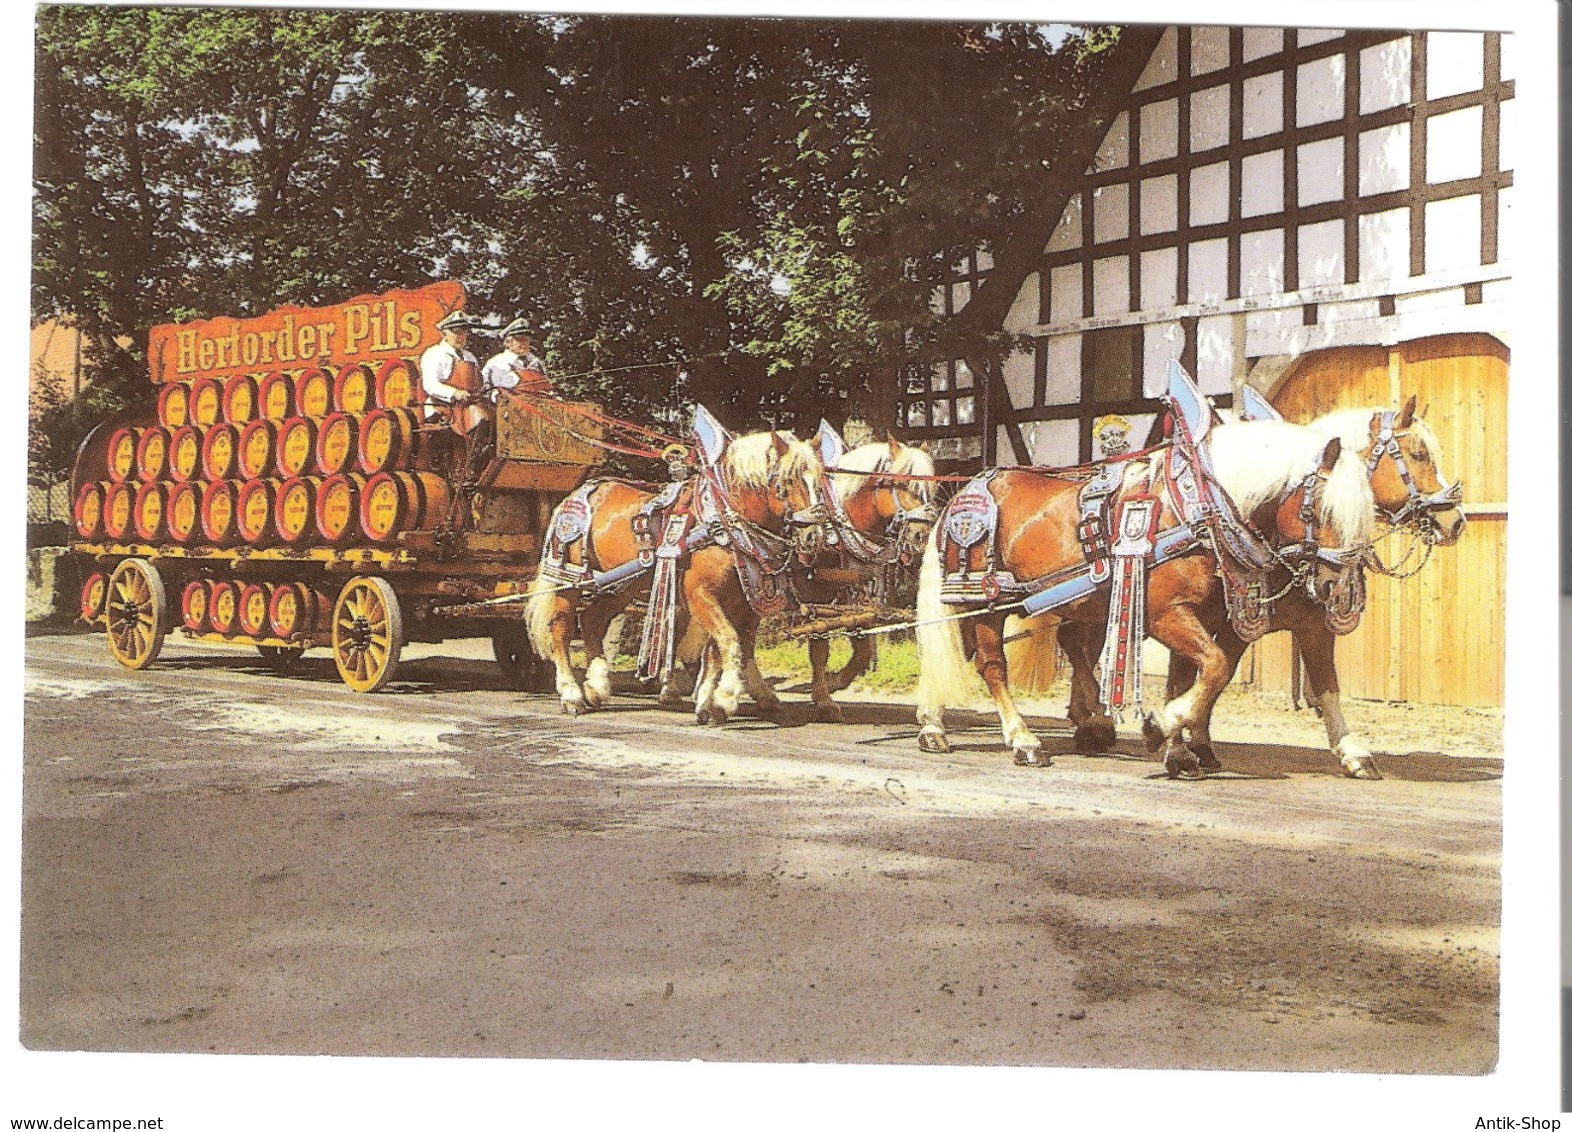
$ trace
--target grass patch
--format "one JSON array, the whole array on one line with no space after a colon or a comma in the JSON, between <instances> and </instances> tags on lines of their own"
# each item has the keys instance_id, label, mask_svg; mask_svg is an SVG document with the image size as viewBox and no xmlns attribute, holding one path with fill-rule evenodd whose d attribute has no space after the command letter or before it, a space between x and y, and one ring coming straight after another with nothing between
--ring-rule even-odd
<instances>
[{"instance_id":1,"label":"grass patch","mask_svg":"<svg viewBox=\"0 0 1572 1132\"><path fill-rule=\"evenodd\" d=\"M895 635L876 638L874 662L869 671L853 684L852 688L895 692L915 690L918 677L917 647L914 640ZM778 677L790 681L806 681L812 676L806 642L782 641L756 651L761 671L767 678ZM851 642L843 636L831 639L828 665L833 672L847 663L851 655Z\"/></svg>"}]
</instances>

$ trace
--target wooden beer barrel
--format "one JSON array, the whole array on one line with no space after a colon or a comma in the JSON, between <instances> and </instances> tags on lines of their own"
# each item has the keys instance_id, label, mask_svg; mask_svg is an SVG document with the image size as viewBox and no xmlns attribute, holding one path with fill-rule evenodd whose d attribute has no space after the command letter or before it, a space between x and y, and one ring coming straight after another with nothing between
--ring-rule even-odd
<instances>
[{"instance_id":1,"label":"wooden beer barrel","mask_svg":"<svg viewBox=\"0 0 1572 1132\"><path fill-rule=\"evenodd\" d=\"M109 479L117 483L126 481L135 473L137 465L137 449L139 444L141 429L127 426L116 430L110 437L107 450L107 468Z\"/></svg>"},{"instance_id":2,"label":"wooden beer barrel","mask_svg":"<svg viewBox=\"0 0 1572 1132\"><path fill-rule=\"evenodd\" d=\"M336 412L322 420L317 433L317 468L324 476L330 476L351 470L356 458L361 415Z\"/></svg>"},{"instance_id":3,"label":"wooden beer barrel","mask_svg":"<svg viewBox=\"0 0 1572 1132\"><path fill-rule=\"evenodd\" d=\"M303 583L284 583L274 587L269 606L269 628L274 637L284 640L291 640L298 634L304 634L319 628L326 629L331 621L331 605L326 596Z\"/></svg>"},{"instance_id":4,"label":"wooden beer barrel","mask_svg":"<svg viewBox=\"0 0 1572 1132\"><path fill-rule=\"evenodd\" d=\"M195 482L181 482L169 486L166 504L166 522L169 538L178 544L185 545L200 540L201 487Z\"/></svg>"},{"instance_id":5,"label":"wooden beer barrel","mask_svg":"<svg viewBox=\"0 0 1572 1132\"><path fill-rule=\"evenodd\" d=\"M135 488L128 482L112 483L106 491L103 509L103 534L109 539L116 542L124 541L132 529Z\"/></svg>"},{"instance_id":6,"label":"wooden beer barrel","mask_svg":"<svg viewBox=\"0 0 1572 1132\"><path fill-rule=\"evenodd\" d=\"M195 426L187 425L173 432L169 442L168 473L176 482L187 482L197 479L202 473L202 431Z\"/></svg>"},{"instance_id":7,"label":"wooden beer barrel","mask_svg":"<svg viewBox=\"0 0 1572 1132\"><path fill-rule=\"evenodd\" d=\"M163 542L168 533L166 520L168 483L162 482L149 482L141 485L137 491L134 502L133 528L139 540L146 543Z\"/></svg>"},{"instance_id":8,"label":"wooden beer barrel","mask_svg":"<svg viewBox=\"0 0 1572 1132\"><path fill-rule=\"evenodd\" d=\"M183 626L195 633L204 633L209 631L210 584L204 580L193 580L183 589L181 601L181 615Z\"/></svg>"},{"instance_id":9,"label":"wooden beer barrel","mask_svg":"<svg viewBox=\"0 0 1572 1132\"><path fill-rule=\"evenodd\" d=\"M316 541L318 534L316 523L316 499L322 478L313 476L297 476L284 481L277 489L274 506L274 524L279 537L288 544L300 545Z\"/></svg>"},{"instance_id":10,"label":"wooden beer barrel","mask_svg":"<svg viewBox=\"0 0 1572 1132\"><path fill-rule=\"evenodd\" d=\"M189 386L181 381L165 384L158 397L158 415L161 423L172 431L185 427L189 422Z\"/></svg>"},{"instance_id":11,"label":"wooden beer barrel","mask_svg":"<svg viewBox=\"0 0 1572 1132\"><path fill-rule=\"evenodd\" d=\"M370 366L364 363L349 363L340 368L334 383L334 405L337 410L354 413L361 413L375 407L376 383L375 375Z\"/></svg>"},{"instance_id":12,"label":"wooden beer barrel","mask_svg":"<svg viewBox=\"0 0 1572 1132\"><path fill-rule=\"evenodd\" d=\"M271 596L270 587L263 583L252 583L243 587L239 595L237 617L241 632L248 636L255 637L265 636L269 630L268 612Z\"/></svg>"},{"instance_id":13,"label":"wooden beer barrel","mask_svg":"<svg viewBox=\"0 0 1572 1132\"><path fill-rule=\"evenodd\" d=\"M277 541L277 529L274 522L274 507L278 484L277 480L249 479L242 483L238 490L236 504L236 522L240 536L245 543L255 546L265 546Z\"/></svg>"},{"instance_id":14,"label":"wooden beer barrel","mask_svg":"<svg viewBox=\"0 0 1572 1132\"><path fill-rule=\"evenodd\" d=\"M290 478L304 474L316 465L317 421L301 416L293 416L279 425L275 443L277 468L281 477Z\"/></svg>"},{"instance_id":15,"label":"wooden beer barrel","mask_svg":"<svg viewBox=\"0 0 1572 1132\"><path fill-rule=\"evenodd\" d=\"M341 473L323 479L317 489L316 508L317 532L325 543L336 545L352 541L359 535L358 518L361 493L367 478L359 473Z\"/></svg>"},{"instance_id":16,"label":"wooden beer barrel","mask_svg":"<svg viewBox=\"0 0 1572 1132\"><path fill-rule=\"evenodd\" d=\"M360 513L361 534L368 540L378 543L392 543L402 532L434 529L446 519L451 502L449 483L442 477L429 472L382 472L368 479L361 494Z\"/></svg>"},{"instance_id":17,"label":"wooden beer barrel","mask_svg":"<svg viewBox=\"0 0 1572 1132\"><path fill-rule=\"evenodd\" d=\"M201 465L203 476L210 481L224 480L233 477L236 473L238 449L238 433L233 425L225 423L209 427L202 436Z\"/></svg>"},{"instance_id":18,"label":"wooden beer barrel","mask_svg":"<svg viewBox=\"0 0 1572 1132\"><path fill-rule=\"evenodd\" d=\"M208 483L202 494L200 510L200 525L204 541L218 547L232 546L240 540L237 510L238 482L233 480L221 479Z\"/></svg>"},{"instance_id":19,"label":"wooden beer barrel","mask_svg":"<svg viewBox=\"0 0 1572 1132\"><path fill-rule=\"evenodd\" d=\"M359 469L370 475L392 470L432 470L440 468L448 450L449 430L440 427L424 428L422 411L418 408L378 409L367 414L361 425L357 454Z\"/></svg>"},{"instance_id":20,"label":"wooden beer barrel","mask_svg":"<svg viewBox=\"0 0 1572 1132\"><path fill-rule=\"evenodd\" d=\"M275 440L278 424L266 419L250 421L240 432L237 454L238 469L241 477L248 480L261 478L272 474L275 469Z\"/></svg>"},{"instance_id":21,"label":"wooden beer barrel","mask_svg":"<svg viewBox=\"0 0 1572 1132\"><path fill-rule=\"evenodd\" d=\"M224 385L223 394L223 419L239 427L259 417L259 383L256 375L244 374L230 377Z\"/></svg>"},{"instance_id":22,"label":"wooden beer barrel","mask_svg":"<svg viewBox=\"0 0 1572 1132\"><path fill-rule=\"evenodd\" d=\"M96 571L89 574L83 585L80 601L80 618L88 624L97 624L102 621L108 592L108 578L102 571Z\"/></svg>"},{"instance_id":23,"label":"wooden beer barrel","mask_svg":"<svg viewBox=\"0 0 1572 1132\"><path fill-rule=\"evenodd\" d=\"M205 428L222 421L224 414L224 388L219 379L212 377L203 377L195 380L192 385L188 403L188 422Z\"/></svg>"},{"instance_id":24,"label":"wooden beer barrel","mask_svg":"<svg viewBox=\"0 0 1572 1132\"><path fill-rule=\"evenodd\" d=\"M258 415L264 418L281 422L295 415L295 386L293 378L287 373L276 371L267 374L260 379L258 387Z\"/></svg>"},{"instance_id":25,"label":"wooden beer barrel","mask_svg":"<svg viewBox=\"0 0 1572 1132\"><path fill-rule=\"evenodd\" d=\"M417 406L422 399L422 386L419 367L413 358L396 358L383 363L375 376L375 405L380 408L397 409Z\"/></svg>"},{"instance_id":26,"label":"wooden beer barrel","mask_svg":"<svg viewBox=\"0 0 1572 1132\"><path fill-rule=\"evenodd\" d=\"M95 541L102 536L106 493L110 485L106 482L88 481L80 487L73 503L73 527L78 537L87 541Z\"/></svg>"},{"instance_id":27,"label":"wooden beer barrel","mask_svg":"<svg viewBox=\"0 0 1572 1132\"><path fill-rule=\"evenodd\" d=\"M324 369L313 367L300 373L295 380L297 414L321 419L332 411L333 379Z\"/></svg>"},{"instance_id":28,"label":"wooden beer barrel","mask_svg":"<svg viewBox=\"0 0 1572 1132\"><path fill-rule=\"evenodd\" d=\"M209 624L213 630L226 636L232 636L238 632L239 594L240 588L238 583L230 580L216 580L211 583L208 604L208 614Z\"/></svg>"},{"instance_id":29,"label":"wooden beer barrel","mask_svg":"<svg viewBox=\"0 0 1572 1132\"><path fill-rule=\"evenodd\" d=\"M137 445L137 478L144 483L162 479L168 474L169 432L161 426L152 426L143 430Z\"/></svg>"}]
</instances>

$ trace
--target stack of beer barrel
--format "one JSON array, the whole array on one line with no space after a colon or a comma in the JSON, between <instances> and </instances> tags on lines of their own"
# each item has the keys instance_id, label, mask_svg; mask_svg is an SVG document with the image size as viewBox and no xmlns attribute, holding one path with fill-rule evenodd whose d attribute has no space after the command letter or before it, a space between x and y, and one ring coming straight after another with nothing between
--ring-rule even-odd
<instances>
[{"instance_id":1,"label":"stack of beer barrel","mask_svg":"<svg viewBox=\"0 0 1572 1132\"><path fill-rule=\"evenodd\" d=\"M451 442L447 429L424 426L418 365L404 357L378 365L354 362L336 370L315 368L168 383L159 394L157 425L121 427L109 437L105 480L83 483L76 496L73 517L77 535L87 542L191 547L300 549L396 544L403 532L434 529L446 519L452 502L446 470ZM182 619L194 631L288 638L327 618L324 596L305 585L196 580L186 586L181 603ZM91 600L102 609L103 582L82 594L84 615Z\"/></svg>"}]
</instances>

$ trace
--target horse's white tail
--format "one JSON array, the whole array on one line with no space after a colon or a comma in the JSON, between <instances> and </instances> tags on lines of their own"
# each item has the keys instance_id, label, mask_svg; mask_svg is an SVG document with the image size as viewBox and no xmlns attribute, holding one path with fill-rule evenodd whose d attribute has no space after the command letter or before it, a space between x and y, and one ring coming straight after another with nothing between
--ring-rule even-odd
<instances>
[{"instance_id":1,"label":"horse's white tail","mask_svg":"<svg viewBox=\"0 0 1572 1132\"><path fill-rule=\"evenodd\" d=\"M543 572L538 570L527 591L529 595L526 605L525 614L529 637L534 652L542 659L551 659L553 646L551 626L556 612L556 588Z\"/></svg>"},{"instance_id":2,"label":"horse's white tail","mask_svg":"<svg viewBox=\"0 0 1572 1132\"><path fill-rule=\"evenodd\" d=\"M964 656L958 620L942 620L953 615L957 610L947 608L940 598L943 570L937 545L938 525L930 533L922 560L916 609L919 674L917 694L919 710L923 712L942 712L945 708L968 702L974 698L979 679Z\"/></svg>"},{"instance_id":3,"label":"horse's white tail","mask_svg":"<svg viewBox=\"0 0 1572 1132\"><path fill-rule=\"evenodd\" d=\"M1006 621L1005 634L1008 642L1004 647L1011 689L1016 692L1026 694L1043 694L1050 691L1057 675L1057 629L1059 622L1052 614L1042 614L1031 618L1012 616ZM1022 633L1015 641L1007 639Z\"/></svg>"}]
</instances>

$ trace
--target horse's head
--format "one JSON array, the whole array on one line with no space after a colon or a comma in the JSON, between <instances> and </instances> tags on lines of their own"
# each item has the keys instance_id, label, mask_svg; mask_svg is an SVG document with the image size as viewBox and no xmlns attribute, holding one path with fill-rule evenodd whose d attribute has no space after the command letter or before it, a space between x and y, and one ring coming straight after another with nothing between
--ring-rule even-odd
<instances>
[{"instance_id":1,"label":"horse's head","mask_svg":"<svg viewBox=\"0 0 1572 1132\"><path fill-rule=\"evenodd\" d=\"M932 500L933 482L934 466L931 456L920 448L903 445L892 436L886 442L874 442L845 453L831 477L831 490L835 492L846 519L859 533L887 546L893 543L902 562L908 565L921 557L929 532L937 518L937 510Z\"/></svg>"},{"instance_id":2,"label":"horse's head","mask_svg":"<svg viewBox=\"0 0 1572 1132\"><path fill-rule=\"evenodd\" d=\"M1344 458L1341 438L1327 440L1314 470L1300 480L1275 504L1274 539L1286 560L1304 570L1308 596L1324 603L1349 583L1349 576L1360 571L1370 539L1372 496L1363 468L1354 457Z\"/></svg>"},{"instance_id":3,"label":"horse's head","mask_svg":"<svg viewBox=\"0 0 1572 1132\"><path fill-rule=\"evenodd\" d=\"M816 449L792 436L771 430L735 438L728 445L722 462L735 507L747 520L790 539L800 555L816 555L824 545L823 525L829 520L822 489L824 470Z\"/></svg>"},{"instance_id":4,"label":"horse's head","mask_svg":"<svg viewBox=\"0 0 1572 1132\"><path fill-rule=\"evenodd\" d=\"M1376 501L1384 519L1394 526L1411 526L1425 540L1441 545L1455 544L1461 536L1466 522L1461 510L1462 494L1461 482L1448 484L1440 470L1439 445L1433 432L1415 413L1416 398L1411 396L1400 411L1383 410L1373 413L1368 424L1369 443L1362 452Z\"/></svg>"}]
</instances>

